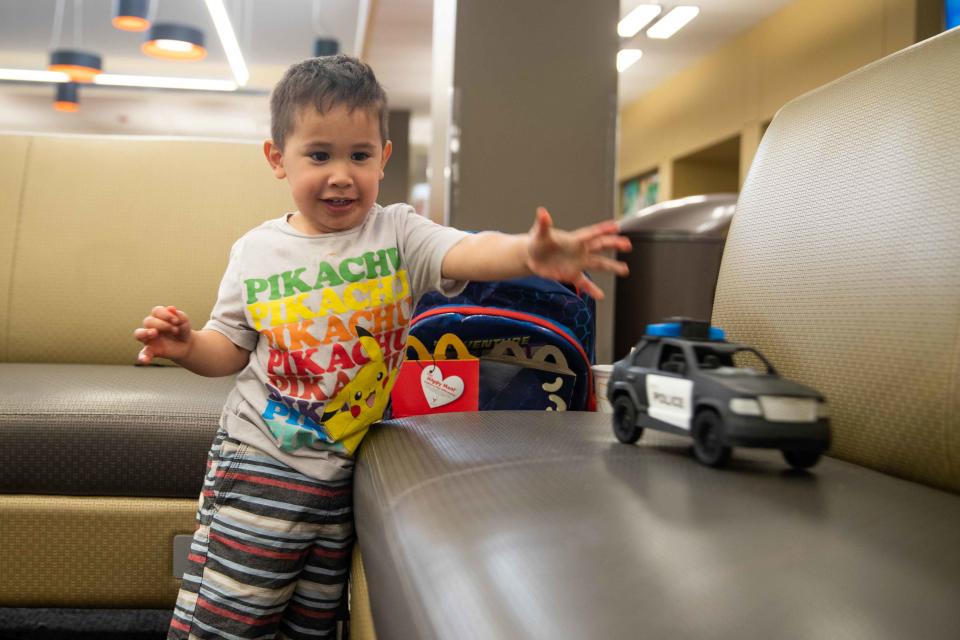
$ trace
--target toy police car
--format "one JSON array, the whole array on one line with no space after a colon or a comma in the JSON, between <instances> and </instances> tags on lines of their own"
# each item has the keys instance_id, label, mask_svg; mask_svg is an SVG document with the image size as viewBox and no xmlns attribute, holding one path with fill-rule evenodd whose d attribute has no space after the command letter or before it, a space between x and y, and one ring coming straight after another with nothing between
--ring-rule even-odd
<instances>
[{"instance_id":1,"label":"toy police car","mask_svg":"<svg viewBox=\"0 0 960 640\"><path fill-rule=\"evenodd\" d=\"M703 322L677 318L662 324L649 324L645 335L627 357L615 363L608 385L607 396L613 408L613 428L618 441L629 444L636 442L646 427L693 437L695 459L708 466L721 467L728 461L733 446L779 448L787 463L796 469L813 467L830 444L830 425L825 398L813 389L780 377L766 358L758 351L748 346L727 342L723 330ZM757 364L757 368L736 366L748 358Z\"/></svg>"}]
</instances>

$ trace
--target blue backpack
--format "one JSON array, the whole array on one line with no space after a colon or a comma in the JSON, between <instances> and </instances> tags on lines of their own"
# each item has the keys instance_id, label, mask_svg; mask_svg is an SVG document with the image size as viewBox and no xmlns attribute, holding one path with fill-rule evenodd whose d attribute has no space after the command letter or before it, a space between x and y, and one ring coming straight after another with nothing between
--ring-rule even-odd
<instances>
[{"instance_id":1,"label":"blue backpack","mask_svg":"<svg viewBox=\"0 0 960 640\"><path fill-rule=\"evenodd\" d=\"M557 282L534 276L517 279L491 282L471 282L460 295L449 299L438 293L424 294L414 311L409 333L418 338L431 354L441 336L451 332L461 338L472 355L480 358L479 410L518 409L543 410L595 410L595 399L591 366L595 358L595 301L587 295Z\"/></svg>"}]
</instances>

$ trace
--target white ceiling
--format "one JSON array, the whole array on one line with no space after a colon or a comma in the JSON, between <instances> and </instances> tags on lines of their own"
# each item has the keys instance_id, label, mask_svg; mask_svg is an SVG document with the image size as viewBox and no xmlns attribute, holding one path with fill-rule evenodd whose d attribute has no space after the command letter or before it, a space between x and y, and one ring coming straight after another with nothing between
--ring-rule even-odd
<instances>
[{"instance_id":1,"label":"white ceiling","mask_svg":"<svg viewBox=\"0 0 960 640\"><path fill-rule=\"evenodd\" d=\"M80 0L81 10L75 14L76 0L65 0L63 21L59 39L55 41L53 29L57 0L0 0L0 52L14 51L28 55L35 68L46 67L48 50L56 47L81 49L98 53L104 58L104 72L201 77L230 77L228 69L225 76L219 70L226 67L226 58L203 0L153 0L154 21L182 23L199 28L205 32L208 57L201 62L163 62L142 55L139 49L145 34L119 31L110 24L114 0ZM358 6L356 0L223 0L248 66L288 65L312 54L313 41L316 36L337 37L344 52L354 53ZM319 18L315 20L315 6L319 8ZM0 67L6 63L0 57Z\"/></svg>"},{"instance_id":2,"label":"white ceiling","mask_svg":"<svg viewBox=\"0 0 960 640\"><path fill-rule=\"evenodd\" d=\"M657 40L647 37L643 31L632 38L621 42L621 48L637 48L643 51L642 59L620 74L618 99L621 106L633 101L698 60L749 29L794 0L651 0L621 0L621 18L637 5L643 3L660 4L663 8L662 16L676 5L694 5L700 8L699 15L668 40Z\"/></svg>"},{"instance_id":3,"label":"white ceiling","mask_svg":"<svg viewBox=\"0 0 960 640\"><path fill-rule=\"evenodd\" d=\"M246 94L230 94L112 89L100 87L81 88L81 112L61 115L50 108L53 90L49 85L0 83L0 129L216 136L258 139L267 131L266 95L286 66L312 54L313 39L318 36L337 38L346 53L359 53L356 40L359 0L224 0L252 75ZM156 20L189 23L206 31L208 55L204 61L190 63L155 61L138 52L144 35L121 32L109 25L113 0L64 0L65 13L59 39L55 42L53 27L57 0L0 0L0 67L43 69L52 46L91 50L102 54L107 73L227 78L232 77L204 3L199 0L156 0ZM372 10L366 44L367 59L388 91L393 106L414 111L413 142L428 143L433 0L371 0ZM792 0L681 0L661 3L666 10L684 1L701 7L700 15L671 39L655 41L640 33L628 45L644 50L643 58L620 76L620 105L632 101L785 5ZM622 0L622 14L643 0ZM73 7L82 6L75 23Z\"/></svg>"}]
</instances>

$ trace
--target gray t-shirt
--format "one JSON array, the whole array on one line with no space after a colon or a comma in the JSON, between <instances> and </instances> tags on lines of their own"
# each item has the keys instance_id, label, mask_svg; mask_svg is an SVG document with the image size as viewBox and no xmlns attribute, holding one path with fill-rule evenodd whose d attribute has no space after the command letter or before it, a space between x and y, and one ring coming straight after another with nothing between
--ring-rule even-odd
<instances>
[{"instance_id":1,"label":"gray t-shirt","mask_svg":"<svg viewBox=\"0 0 960 640\"><path fill-rule=\"evenodd\" d=\"M244 349L252 351L249 363L239 374L220 419L229 436L259 448L306 475L327 481L351 475L354 451L370 425L382 417L403 356L408 327L417 299L433 289L450 296L458 294L467 283L441 279L441 263L447 251L468 234L436 224L416 213L408 204L374 206L361 226L346 231L313 236L299 232L287 221L291 214L263 223L234 243L215 307L204 329L216 330Z\"/></svg>"}]
</instances>

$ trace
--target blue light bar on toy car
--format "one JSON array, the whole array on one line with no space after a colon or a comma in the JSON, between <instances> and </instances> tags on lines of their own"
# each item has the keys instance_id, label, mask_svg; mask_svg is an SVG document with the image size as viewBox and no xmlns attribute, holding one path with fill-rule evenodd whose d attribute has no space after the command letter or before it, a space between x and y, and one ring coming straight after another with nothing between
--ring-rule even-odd
<instances>
[{"instance_id":1,"label":"blue light bar on toy car","mask_svg":"<svg viewBox=\"0 0 960 640\"><path fill-rule=\"evenodd\" d=\"M714 341L725 341L725 332L722 328L716 327L708 327L707 323L667 322L669 323L648 324L646 330L646 335L654 337L680 337L692 339L698 339ZM702 325L697 328L696 324ZM709 329L704 332L703 329Z\"/></svg>"}]
</instances>

